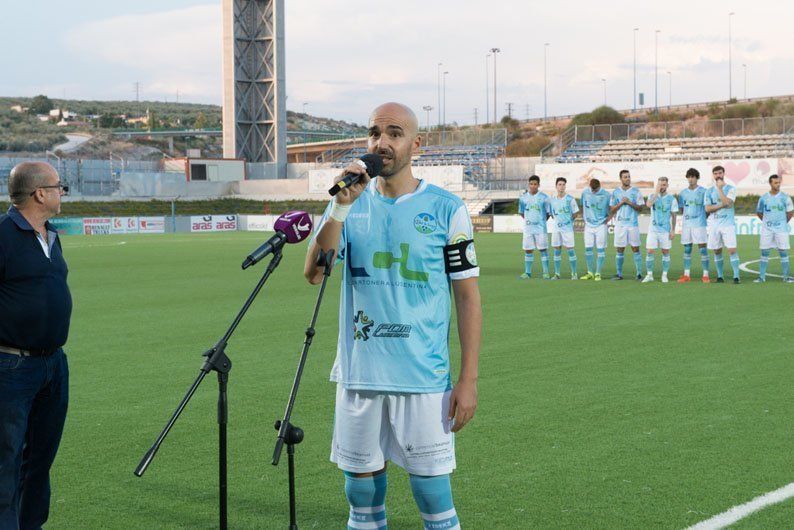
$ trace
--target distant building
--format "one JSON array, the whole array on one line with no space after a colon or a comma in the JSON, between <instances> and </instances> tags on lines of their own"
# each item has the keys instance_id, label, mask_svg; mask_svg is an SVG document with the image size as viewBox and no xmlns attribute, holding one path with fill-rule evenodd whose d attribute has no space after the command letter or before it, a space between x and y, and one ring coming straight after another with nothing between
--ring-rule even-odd
<instances>
[{"instance_id":1,"label":"distant building","mask_svg":"<svg viewBox=\"0 0 794 530\"><path fill-rule=\"evenodd\" d=\"M28 111L30 107L23 107L20 105L15 105L10 107L10 110L14 111L18 113L23 113Z\"/></svg>"}]
</instances>

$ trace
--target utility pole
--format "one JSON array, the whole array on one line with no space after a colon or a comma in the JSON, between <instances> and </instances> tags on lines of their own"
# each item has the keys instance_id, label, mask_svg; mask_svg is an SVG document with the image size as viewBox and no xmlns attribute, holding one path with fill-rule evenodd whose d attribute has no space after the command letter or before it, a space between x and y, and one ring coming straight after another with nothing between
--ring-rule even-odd
<instances>
[{"instance_id":1,"label":"utility pole","mask_svg":"<svg viewBox=\"0 0 794 530\"><path fill-rule=\"evenodd\" d=\"M138 113L139 117L140 115L140 82L136 81L134 84L134 88L136 97L136 106Z\"/></svg>"},{"instance_id":2,"label":"utility pole","mask_svg":"<svg viewBox=\"0 0 794 530\"><path fill-rule=\"evenodd\" d=\"M525 107L525 119L528 120L530 119L530 111L531 107L530 104L526 104Z\"/></svg>"},{"instance_id":3,"label":"utility pole","mask_svg":"<svg viewBox=\"0 0 794 530\"><path fill-rule=\"evenodd\" d=\"M658 36L661 31L657 29L655 32L655 69L654 78L655 82L654 97L655 98L654 105L654 109L657 114L658 112Z\"/></svg>"},{"instance_id":4,"label":"utility pole","mask_svg":"<svg viewBox=\"0 0 794 530\"><path fill-rule=\"evenodd\" d=\"M637 77L636 62L637 35L638 28L635 27L633 31L633 51L634 49L633 57L633 111L637 111L637 98L636 81Z\"/></svg>"},{"instance_id":5,"label":"utility pole","mask_svg":"<svg viewBox=\"0 0 794 530\"><path fill-rule=\"evenodd\" d=\"M443 63L439 62L437 65L437 90L438 94L437 109L437 113L438 129L441 130L441 112L442 108L441 97L441 67Z\"/></svg>"},{"instance_id":6,"label":"utility pole","mask_svg":"<svg viewBox=\"0 0 794 530\"><path fill-rule=\"evenodd\" d=\"M176 103L179 104L179 90L177 87L176 92Z\"/></svg>"},{"instance_id":7,"label":"utility pole","mask_svg":"<svg viewBox=\"0 0 794 530\"><path fill-rule=\"evenodd\" d=\"M507 102L506 105L507 114L510 119L512 119L512 111L513 103L511 102Z\"/></svg>"},{"instance_id":8,"label":"utility pole","mask_svg":"<svg viewBox=\"0 0 794 530\"><path fill-rule=\"evenodd\" d=\"M477 126L478 124L478 110L475 106L474 111L474 125Z\"/></svg>"},{"instance_id":9,"label":"utility pole","mask_svg":"<svg viewBox=\"0 0 794 530\"><path fill-rule=\"evenodd\" d=\"M730 12L728 16L728 35L729 69L729 100L733 99L732 98L732 18L735 12Z\"/></svg>"}]
</instances>

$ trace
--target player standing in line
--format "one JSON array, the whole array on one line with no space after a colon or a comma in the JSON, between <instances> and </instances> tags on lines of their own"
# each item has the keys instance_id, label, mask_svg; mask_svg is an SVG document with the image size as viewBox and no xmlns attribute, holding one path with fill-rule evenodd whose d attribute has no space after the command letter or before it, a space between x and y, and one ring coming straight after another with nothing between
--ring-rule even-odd
<instances>
[{"instance_id":1,"label":"player standing in line","mask_svg":"<svg viewBox=\"0 0 794 530\"><path fill-rule=\"evenodd\" d=\"M549 201L551 214L553 218L552 243L554 250L554 265L555 273L552 279L559 279L562 259L561 247L565 246L568 254L572 280L577 280L577 259L575 251L575 243L573 221L579 211L579 208L574 198L566 193L567 180L563 177L556 178L555 185L557 192Z\"/></svg>"},{"instance_id":2,"label":"player standing in line","mask_svg":"<svg viewBox=\"0 0 794 530\"><path fill-rule=\"evenodd\" d=\"M584 237L587 268L588 272L580 279L601 281L601 272L604 261L607 238L607 224L610 218L610 194L602 188L599 180L594 178L589 181L589 188L583 190L581 199L582 203L583 216L585 221ZM594 247L597 251L597 259L594 260Z\"/></svg>"},{"instance_id":3,"label":"player standing in line","mask_svg":"<svg viewBox=\"0 0 794 530\"><path fill-rule=\"evenodd\" d=\"M409 482L426 529L439 528L454 530L460 528L451 493L450 474L456 467L454 435L472 419L477 405L478 363L482 316L477 278L479 274L469 215L461 198L413 176L410 159L421 143L416 116L406 105L388 102L375 109L369 119L367 151L383 156L384 163L381 175L372 180L358 164L351 164L344 171L362 176L360 181L342 189L329 205L307 253L304 273L310 284L320 283L325 269L317 265L318 252L334 250L343 262L340 303L338 348L331 379L337 382L335 415L331 458L343 472L349 509L348 529L386 529L385 501L387 486L386 462L390 460L409 472ZM450 295L454 294L461 350L460 372L457 383L452 387L449 349Z\"/></svg>"},{"instance_id":4,"label":"player standing in line","mask_svg":"<svg viewBox=\"0 0 794 530\"><path fill-rule=\"evenodd\" d=\"M670 262L669 253L675 234L676 215L679 209L677 200L673 195L667 193L669 182L667 177L660 177L657 182L655 192L649 196L647 204L651 210L651 225L646 240L646 276L642 283L654 282L653 272L655 259L655 251L661 248L662 256L662 283L668 283L668 274Z\"/></svg>"},{"instance_id":5,"label":"player standing in line","mask_svg":"<svg viewBox=\"0 0 794 530\"><path fill-rule=\"evenodd\" d=\"M698 170L694 168L687 169L686 178L689 186L678 194L679 206L683 212L681 241L684 246L684 274L678 279L678 283L685 283L691 281L690 277L693 245L698 244L702 266L702 282L709 283L709 260L706 245L708 239L707 230L707 217L705 207L705 199L706 189L698 184L700 174Z\"/></svg>"},{"instance_id":6,"label":"player standing in line","mask_svg":"<svg viewBox=\"0 0 794 530\"><path fill-rule=\"evenodd\" d=\"M614 245L616 249L616 265L617 273L613 280L623 280L624 251L627 244L631 246L635 265L636 278L642 280L642 260L640 252L640 239L638 215L644 205L644 201L641 193L637 188L631 186L631 177L628 170L622 170L619 174L621 185L613 191L610 203L610 214L616 218L615 227Z\"/></svg>"},{"instance_id":7,"label":"player standing in line","mask_svg":"<svg viewBox=\"0 0 794 530\"><path fill-rule=\"evenodd\" d=\"M531 278L531 273L534 260L534 250L538 250L541 255L541 260L544 280L549 278L548 250L548 239L547 220L549 216L549 196L543 192L539 191L540 178L536 175L531 175L528 182L528 190L522 193L519 199L519 212L524 218L523 241L522 246L525 253L525 272L518 278L525 279Z\"/></svg>"},{"instance_id":8,"label":"player standing in line","mask_svg":"<svg viewBox=\"0 0 794 530\"><path fill-rule=\"evenodd\" d=\"M776 248L780 256L783 280L786 283L794 283L794 278L790 277L789 251L790 247L789 231L790 232L789 222L794 214L794 204L790 196L780 191L781 179L776 173L769 177L770 191L760 198L756 210L757 215L762 222L760 242L761 256L759 276L754 282L759 283L765 282L766 273L771 249Z\"/></svg>"},{"instance_id":9,"label":"player standing in line","mask_svg":"<svg viewBox=\"0 0 794 530\"><path fill-rule=\"evenodd\" d=\"M733 284L740 284L740 277L735 224L734 203L736 196L736 191L735 187L725 182L724 174L725 172L723 166L715 166L712 170L715 185L708 190L705 198L706 212L710 214L708 221L708 249L714 251L714 258L717 270L717 283L724 283L723 275L724 271L723 248L727 248L733 273Z\"/></svg>"}]
</instances>

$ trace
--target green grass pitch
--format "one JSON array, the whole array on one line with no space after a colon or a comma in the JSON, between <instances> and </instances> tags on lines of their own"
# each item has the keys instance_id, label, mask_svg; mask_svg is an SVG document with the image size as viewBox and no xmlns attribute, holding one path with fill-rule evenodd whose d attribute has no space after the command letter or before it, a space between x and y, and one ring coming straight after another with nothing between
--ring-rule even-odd
<instances>
[{"instance_id":1,"label":"green grass pitch","mask_svg":"<svg viewBox=\"0 0 794 530\"><path fill-rule=\"evenodd\" d=\"M756 286L745 272L742 285L609 282L517 280L523 266L519 235L491 234L477 236L484 315L478 415L457 437L458 470L452 475L455 502L464 528L683 528L794 481L792 442L794 407L792 337L794 286L775 281ZM216 379L207 377L142 479L132 472L199 371L202 353L221 336L263 270L240 271L241 259L267 236L260 233L63 237L75 306L68 351L71 373L71 402L64 438L53 472L54 491L49 529L217 528L217 468ZM269 464L275 438L273 422L282 415L317 289L304 282L301 271L306 245L288 246L282 263L230 342L229 507L231 528L287 528L286 455L277 469ZM341 473L328 461L335 387L327 380L336 345L339 273L329 285L293 418L307 433L297 452L298 514L300 528L343 528L347 513ZM404 472L392 465L387 506L391 529L421 527ZM743 520L737 528L785 528L794 520L794 501L790 500ZM739 237L742 261L758 259L757 238ZM681 272L681 245L674 245L671 279ZM614 274L614 250L608 250L605 277ZM452 352L456 365L460 351L453 325ZM699 258L695 252L692 276L699 276ZM579 268L584 269L584 251L579 246ZM772 260L769 272L779 273L779 262ZM634 269L627 255L626 276Z\"/></svg>"}]
</instances>

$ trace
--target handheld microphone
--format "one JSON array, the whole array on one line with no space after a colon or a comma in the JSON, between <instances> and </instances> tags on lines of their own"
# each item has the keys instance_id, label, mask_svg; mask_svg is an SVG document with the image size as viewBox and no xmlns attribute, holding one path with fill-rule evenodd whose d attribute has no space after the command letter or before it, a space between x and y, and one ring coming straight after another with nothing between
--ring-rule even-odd
<instances>
[{"instance_id":1,"label":"handheld microphone","mask_svg":"<svg viewBox=\"0 0 794 530\"><path fill-rule=\"evenodd\" d=\"M295 244L306 239L311 232L312 226L311 216L307 212L301 211L291 211L283 213L275 222L274 227L276 233L257 249L247 256L242 264L242 269L245 269L257 263L270 254L280 251L285 243Z\"/></svg>"},{"instance_id":2,"label":"handheld microphone","mask_svg":"<svg viewBox=\"0 0 794 530\"><path fill-rule=\"evenodd\" d=\"M383 168L383 159L379 154L369 153L364 155L354 162L364 168L371 179L378 176ZM329 194L333 196L343 189L357 183L361 178L361 174L345 173L344 178L338 182L329 190Z\"/></svg>"}]
</instances>

